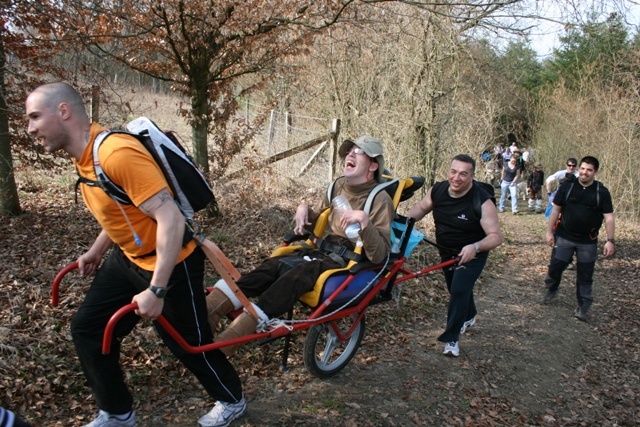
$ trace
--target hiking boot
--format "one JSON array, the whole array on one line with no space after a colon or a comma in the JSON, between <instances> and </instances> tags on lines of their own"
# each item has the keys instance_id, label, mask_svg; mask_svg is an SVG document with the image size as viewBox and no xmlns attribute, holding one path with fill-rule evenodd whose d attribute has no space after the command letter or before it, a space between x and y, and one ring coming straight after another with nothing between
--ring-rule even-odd
<instances>
[{"instance_id":1,"label":"hiking boot","mask_svg":"<svg viewBox=\"0 0 640 427\"><path fill-rule=\"evenodd\" d=\"M460 331L460 335L461 334L465 333L466 329L474 325L476 321L475 316L472 318L464 322L462 327Z\"/></svg>"},{"instance_id":2,"label":"hiking boot","mask_svg":"<svg viewBox=\"0 0 640 427\"><path fill-rule=\"evenodd\" d=\"M246 312L242 312L227 328L215 337L214 342L218 342L225 341L249 335L255 333L257 328L258 322L252 315ZM219 349L228 357L230 357L236 354L237 351L243 344L236 344L234 345L226 346Z\"/></svg>"},{"instance_id":3,"label":"hiking boot","mask_svg":"<svg viewBox=\"0 0 640 427\"><path fill-rule=\"evenodd\" d=\"M208 320L213 334L215 336L221 319L224 317L234 309L234 305L233 303L224 292L217 288L214 288L208 296L207 294L206 300L208 316Z\"/></svg>"},{"instance_id":4,"label":"hiking boot","mask_svg":"<svg viewBox=\"0 0 640 427\"><path fill-rule=\"evenodd\" d=\"M557 291L555 291L547 290L546 294L544 296L541 300L541 303L544 304L549 304L557 295Z\"/></svg>"},{"instance_id":5,"label":"hiking boot","mask_svg":"<svg viewBox=\"0 0 640 427\"><path fill-rule=\"evenodd\" d=\"M199 427L226 427L233 421L245 415L247 411L247 405L243 396L240 401L236 403L229 403L218 401L210 412L203 416L198 422Z\"/></svg>"},{"instance_id":6,"label":"hiking boot","mask_svg":"<svg viewBox=\"0 0 640 427\"><path fill-rule=\"evenodd\" d=\"M514 216L515 215L519 214L519 212L520 211L516 210L512 212Z\"/></svg>"},{"instance_id":7,"label":"hiking boot","mask_svg":"<svg viewBox=\"0 0 640 427\"><path fill-rule=\"evenodd\" d=\"M581 321L586 322L587 320L586 311L584 311L581 307L577 307L574 313L574 317Z\"/></svg>"},{"instance_id":8,"label":"hiking boot","mask_svg":"<svg viewBox=\"0 0 640 427\"><path fill-rule=\"evenodd\" d=\"M459 348L457 340L456 342L445 343L445 347L443 353L447 356L454 357L458 357L459 355Z\"/></svg>"},{"instance_id":9,"label":"hiking boot","mask_svg":"<svg viewBox=\"0 0 640 427\"><path fill-rule=\"evenodd\" d=\"M136 424L135 415L135 411L130 411L129 413L120 415L114 415L100 409L98 416L90 423L83 426L84 427L134 427Z\"/></svg>"}]
</instances>

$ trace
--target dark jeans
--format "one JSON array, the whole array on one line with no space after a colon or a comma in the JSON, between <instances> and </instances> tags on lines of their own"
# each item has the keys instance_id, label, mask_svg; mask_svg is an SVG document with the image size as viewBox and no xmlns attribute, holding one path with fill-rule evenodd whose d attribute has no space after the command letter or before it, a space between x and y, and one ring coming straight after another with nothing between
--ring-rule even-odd
<instances>
[{"instance_id":1,"label":"dark jeans","mask_svg":"<svg viewBox=\"0 0 640 427\"><path fill-rule=\"evenodd\" d=\"M130 303L134 295L148 288L152 273L141 269L126 258L119 248L115 247L100 268L71 324L72 337L85 375L95 397L98 408L113 414L124 414L132 409L132 397L126 386L119 362L121 338L129 334L140 319L133 311L122 317L114 330L114 337L110 354L104 356L101 349L104 329L110 317L123 306ZM203 288L204 254L199 247L192 254L176 266L169 281L169 290L166 295L162 314L190 345L197 346L212 343L212 334L207 318L206 302ZM213 399L236 403L242 396L241 384L238 375L221 351L192 354L183 350L158 323L153 322L157 332L171 351L197 378Z\"/></svg>"},{"instance_id":2,"label":"dark jeans","mask_svg":"<svg viewBox=\"0 0 640 427\"><path fill-rule=\"evenodd\" d=\"M461 329L465 321L469 320L477 314L473 293L475 283L479 277L483 270L487 260L488 252L481 252L472 260L464 264L443 270L450 296L447 317L447 324L445 332L438 337L438 340L442 342L454 342L458 341ZM443 262L450 258L443 258Z\"/></svg>"},{"instance_id":3,"label":"dark jeans","mask_svg":"<svg viewBox=\"0 0 640 427\"><path fill-rule=\"evenodd\" d=\"M303 294L313 289L317 279L324 271L342 267L338 263L327 256L314 249L300 249L286 255L269 258L253 271L243 276L238 280L237 285L247 297L259 297L257 304L269 317L276 317L288 312ZM283 273L281 262L282 258L303 257L308 256L311 261L302 260L298 265Z\"/></svg>"},{"instance_id":4,"label":"dark jeans","mask_svg":"<svg viewBox=\"0 0 640 427\"><path fill-rule=\"evenodd\" d=\"M593 302L592 292L593 276L597 254L597 243L576 243L562 237L556 235L556 241L552 253L547 275L545 279L545 285L549 291L554 292L558 290L562 277L562 273L570 262L574 252L576 255L576 296L578 304L585 312L589 309Z\"/></svg>"}]
</instances>

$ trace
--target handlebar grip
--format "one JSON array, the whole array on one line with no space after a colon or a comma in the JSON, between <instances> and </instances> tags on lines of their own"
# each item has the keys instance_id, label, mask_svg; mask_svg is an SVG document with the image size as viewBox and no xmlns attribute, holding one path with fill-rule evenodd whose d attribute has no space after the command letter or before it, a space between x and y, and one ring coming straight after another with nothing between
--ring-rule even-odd
<instances>
[{"instance_id":1,"label":"handlebar grip","mask_svg":"<svg viewBox=\"0 0 640 427\"><path fill-rule=\"evenodd\" d=\"M61 270L56 276L52 284L52 304L55 308L59 302L59 287L62 280L67 273L79 267L77 261L68 265Z\"/></svg>"}]
</instances>

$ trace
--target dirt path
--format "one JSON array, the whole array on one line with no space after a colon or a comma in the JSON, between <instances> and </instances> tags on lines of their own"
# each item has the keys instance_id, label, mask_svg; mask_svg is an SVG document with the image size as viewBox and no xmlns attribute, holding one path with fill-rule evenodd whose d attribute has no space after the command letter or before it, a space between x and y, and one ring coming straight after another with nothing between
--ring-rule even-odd
<instances>
[{"instance_id":1,"label":"dirt path","mask_svg":"<svg viewBox=\"0 0 640 427\"><path fill-rule=\"evenodd\" d=\"M279 372L280 342L264 347L246 346L235 359L249 404L248 414L231 427L287 426L640 426L640 342L637 338L640 331L640 253L637 226L618 227L615 259L597 261L594 289L595 301L588 324L573 319L575 272L567 271L558 298L549 306L539 305L550 249L543 244L544 216L526 213L516 216L504 213L499 217L506 241L492 256L476 287L477 322L460 340L460 358L443 357L441 344L436 341L446 322L447 291L441 273L435 272L403 284L400 304L391 302L371 307L367 312L365 337L355 357L343 371L327 381L315 378L304 368L302 352L305 333L295 334L287 372ZM91 241L87 214L72 208L68 210L57 208L38 215L25 215L0 226L0 231L8 243L4 249L2 316L5 327L0 365L0 388L3 406L15 408L37 426L75 426L87 423L96 412L94 400L85 385L69 336L68 325L88 281L74 276L65 281L62 308L49 307L52 274ZM123 344L122 361L135 397L139 427L166 427L193 426L212 403L197 383L158 340L148 323L143 323ZM421 244L407 266L412 270L437 263L434 248ZM261 260L267 251L255 245L244 245L253 251L236 255L237 259ZM41 239L39 246L21 244L30 232ZM225 224L212 224L212 229L223 229ZM290 218L279 210L272 215ZM237 218L226 218L235 225ZM11 230L27 230L17 234Z\"/></svg>"},{"instance_id":2,"label":"dirt path","mask_svg":"<svg viewBox=\"0 0 640 427\"><path fill-rule=\"evenodd\" d=\"M506 239L505 244L490 257L490 264L476 286L478 322L460 339L461 353L460 358L447 358L441 354L442 346L436 339L446 320L446 289L439 273L404 286L402 303L397 310L392 303L374 307L368 313L366 335L358 354L342 372L328 380L319 380L309 375L302 362L301 350L303 337L297 337L288 372L276 373L277 345L268 350L255 348L251 351L262 359L257 370L245 366L246 395L250 402L248 415L234 424L238 426L411 426L620 425L637 425L640 418L634 402L606 380L607 370L625 362L624 354L609 354L610 344L603 337L603 320L609 317L607 301L610 296L604 280L610 262L598 261L594 304L589 323L583 323L573 317L575 272L567 271L558 298L549 306L539 304L550 250L543 242L545 223L543 215L523 214L517 216L502 214L500 218ZM629 377L637 374L638 360L636 354L635 365L628 366L626 387L631 397L638 394L638 382Z\"/></svg>"},{"instance_id":3,"label":"dirt path","mask_svg":"<svg viewBox=\"0 0 640 427\"><path fill-rule=\"evenodd\" d=\"M454 425L467 421L474 425L508 425L549 422L572 416L561 404L572 385L569 380L578 376L591 348L604 346L603 340L597 332L598 320L582 323L573 318L574 296L569 281L575 273L568 273L559 298L553 305L543 307L539 303L545 271L544 259L549 256L549 249L541 244L544 227L543 215L522 215L518 217L503 215L501 219L507 240L504 247L490 258L493 265L482 278L477 287L478 323L461 338L461 357L455 360L441 355L442 346L436 339L446 318L446 300L434 305L434 311L412 319L399 317L391 305L370 314L383 317L383 322L396 323L381 331L370 327L359 355L343 373L328 381L310 380L289 393L267 381L251 402L249 416L243 425ZM297 381L303 367L297 362L285 376ZM413 298L412 292L404 294L405 298ZM396 350L385 355L385 348ZM597 303L593 310L597 317Z\"/></svg>"}]
</instances>

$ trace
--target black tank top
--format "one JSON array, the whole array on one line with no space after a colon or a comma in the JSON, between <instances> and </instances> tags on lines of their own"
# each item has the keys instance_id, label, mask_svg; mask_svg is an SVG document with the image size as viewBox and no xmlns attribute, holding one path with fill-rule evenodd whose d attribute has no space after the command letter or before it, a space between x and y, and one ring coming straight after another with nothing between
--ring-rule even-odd
<instances>
[{"instance_id":1,"label":"black tank top","mask_svg":"<svg viewBox=\"0 0 640 427\"><path fill-rule=\"evenodd\" d=\"M480 218L476 214L473 205L473 193L479 190L481 205L490 198L489 194L475 186L461 198L452 198L448 192L436 187L443 186L448 190L449 184L446 180L435 184L432 190L433 214L436 230L436 243L446 249L439 249L442 256L456 256L463 247L483 239L486 235L480 223ZM438 200L434 200L434 194L439 195Z\"/></svg>"}]
</instances>

